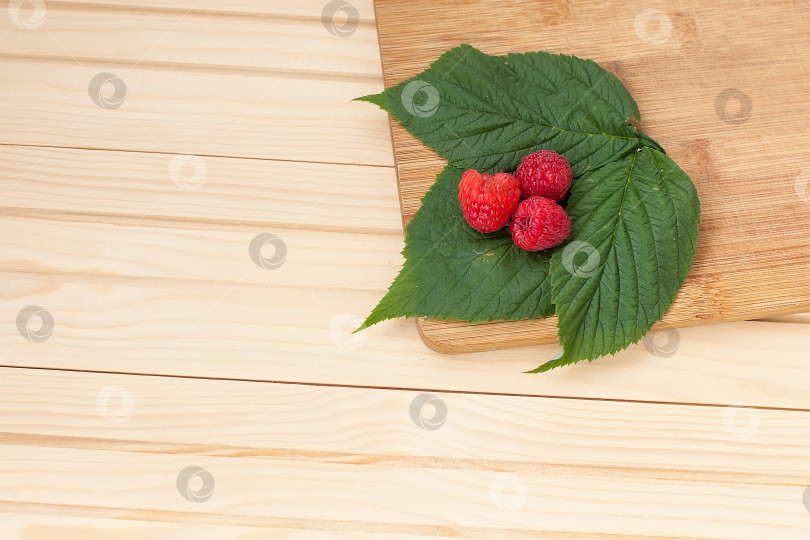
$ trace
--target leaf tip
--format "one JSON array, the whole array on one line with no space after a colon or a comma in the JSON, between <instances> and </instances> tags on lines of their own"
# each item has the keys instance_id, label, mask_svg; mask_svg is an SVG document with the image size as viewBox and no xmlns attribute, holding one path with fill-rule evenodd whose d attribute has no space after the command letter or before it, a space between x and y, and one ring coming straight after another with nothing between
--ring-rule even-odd
<instances>
[{"instance_id":1,"label":"leaf tip","mask_svg":"<svg viewBox=\"0 0 810 540\"><path fill-rule=\"evenodd\" d=\"M352 331L350 335L353 335L357 333L367 329L376 324L388 318L383 316L381 317L376 312L377 307L372 312L356 329Z\"/></svg>"},{"instance_id":2,"label":"leaf tip","mask_svg":"<svg viewBox=\"0 0 810 540\"><path fill-rule=\"evenodd\" d=\"M526 371L524 373L530 374L543 373L561 365L564 365L565 363L558 364L559 360L564 356L565 351L563 349L548 361L543 364L532 370Z\"/></svg>"},{"instance_id":3,"label":"leaf tip","mask_svg":"<svg viewBox=\"0 0 810 540\"><path fill-rule=\"evenodd\" d=\"M352 331L350 335L353 335L368 328L370 326L366 325L366 322L364 322L354 330Z\"/></svg>"},{"instance_id":4,"label":"leaf tip","mask_svg":"<svg viewBox=\"0 0 810 540\"><path fill-rule=\"evenodd\" d=\"M368 102L376 105L380 107L380 108L384 108L383 104L385 100L385 97L383 93L378 94L370 94L365 96L355 97L350 101L359 101Z\"/></svg>"}]
</instances>

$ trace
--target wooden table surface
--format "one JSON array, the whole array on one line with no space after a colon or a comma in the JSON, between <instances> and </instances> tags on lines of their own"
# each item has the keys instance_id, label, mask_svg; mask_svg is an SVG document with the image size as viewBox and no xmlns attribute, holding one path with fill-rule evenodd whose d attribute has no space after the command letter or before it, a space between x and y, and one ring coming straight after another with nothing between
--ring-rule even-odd
<instances>
[{"instance_id":1,"label":"wooden table surface","mask_svg":"<svg viewBox=\"0 0 810 540\"><path fill-rule=\"evenodd\" d=\"M157 0L10 1L0 13L0 191L3 195L0 270L0 539L382 539L587 537L806 538L810 535L810 315L662 331L617 356L537 376L521 374L558 353L554 345L445 357L424 347L411 320L388 321L356 336L347 334L375 304L401 266L402 232L388 123L384 112L350 99L383 89L372 0L233 0L175 0L170 7Z\"/></svg>"}]
</instances>

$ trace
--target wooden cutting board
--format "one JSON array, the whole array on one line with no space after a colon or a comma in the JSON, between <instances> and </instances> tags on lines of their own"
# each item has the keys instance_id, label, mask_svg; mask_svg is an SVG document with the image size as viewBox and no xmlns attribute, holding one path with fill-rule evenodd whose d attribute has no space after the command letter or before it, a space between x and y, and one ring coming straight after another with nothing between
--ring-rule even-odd
<instances>
[{"instance_id":1,"label":"wooden cutting board","mask_svg":"<svg viewBox=\"0 0 810 540\"><path fill-rule=\"evenodd\" d=\"M658 328L676 327L752 318L810 310L810 54L810 11L795 1L745 2L717 0L646 3L642 5L596 1L530 1L376 0L376 13L385 83L388 87L418 74L446 50L465 41L489 54L542 50L591 58L620 77L640 106L642 129L658 141L695 182L703 208L698 249L687 280ZM469 324L455 321L418 320L419 330L427 345L440 352L457 353L552 342L556 341L556 317L542 320ZM391 124L404 224L414 216L422 197L446 162L392 120Z\"/></svg>"}]
</instances>

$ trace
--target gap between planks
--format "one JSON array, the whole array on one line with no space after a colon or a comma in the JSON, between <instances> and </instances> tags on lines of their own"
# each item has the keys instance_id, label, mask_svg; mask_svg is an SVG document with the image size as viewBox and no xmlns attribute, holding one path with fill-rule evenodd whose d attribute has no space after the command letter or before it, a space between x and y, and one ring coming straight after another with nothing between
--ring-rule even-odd
<instances>
[{"instance_id":1,"label":"gap between planks","mask_svg":"<svg viewBox=\"0 0 810 540\"><path fill-rule=\"evenodd\" d=\"M246 160L265 162L294 163L324 165L332 165L344 167L349 166L366 167L388 169L394 169L395 165L364 163L349 163L325 161L286 159L271 157L247 156L238 156L218 154L194 153L195 156L203 158ZM156 150L122 149L99 148L93 147L50 145L41 145L33 144L0 142L0 147L67 150L72 150L96 152L119 152L132 154L176 156L176 152Z\"/></svg>"},{"instance_id":2,"label":"gap between planks","mask_svg":"<svg viewBox=\"0 0 810 540\"><path fill-rule=\"evenodd\" d=\"M263 221L186 217L177 216L110 213L87 211L74 211L0 206L0 213L4 217L13 217L46 221L60 221L80 223L101 223L108 225L139 227L170 227L188 230L221 230L225 227L234 230L255 230L265 228L337 233L345 233L389 236L402 239L402 231L372 227L363 227L317 224Z\"/></svg>"},{"instance_id":3,"label":"gap between planks","mask_svg":"<svg viewBox=\"0 0 810 540\"><path fill-rule=\"evenodd\" d=\"M0 60L14 60L34 62L44 62L77 63L83 66L88 65L97 65L105 68L140 69L152 71L165 71L173 73L185 72L224 75L242 75L262 77L293 78L303 80L356 82L382 84L383 80L380 75L341 72L337 71L305 70L306 69L236 66L221 64L201 64L190 62L181 62L146 60L110 60L87 57L71 56L32 55L0 53Z\"/></svg>"},{"instance_id":4,"label":"gap between planks","mask_svg":"<svg viewBox=\"0 0 810 540\"><path fill-rule=\"evenodd\" d=\"M590 402L605 402L633 404L722 408L733 406L746 409L791 412L810 412L810 408L785 407L760 405L752 406L729 403L721 403L666 401L566 395L534 394L473 390L448 389L435 387L419 387L316 382L233 377L148 373L107 370L74 369L50 367L10 365L0 364L0 369L35 370L56 372L145 377L156 377L172 379L236 382L313 387L396 391L485 396L532 398L554 400L566 400Z\"/></svg>"}]
</instances>

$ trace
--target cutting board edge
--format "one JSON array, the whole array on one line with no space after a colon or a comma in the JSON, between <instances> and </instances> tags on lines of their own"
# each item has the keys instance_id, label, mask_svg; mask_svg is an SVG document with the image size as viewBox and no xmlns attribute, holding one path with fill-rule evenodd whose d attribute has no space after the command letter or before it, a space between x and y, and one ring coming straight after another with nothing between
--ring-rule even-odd
<instances>
[{"instance_id":1,"label":"cutting board edge","mask_svg":"<svg viewBox=\"0 0 810 540\"><path fill-rule=\"evenodd\" d=\"M428 321L434 325L456 325L459 321L444 321L419 317L416 322L417 330L423 342L429 349L442 354L452 355L479 352L488 352L518 347L544 345L558 343L556 337L527 338L522 336L503 337L495 344L481 339L476 343L473 336L465 335L466 344L459 346L451 339L436 339L434 329L424 327L424 323ZM675 328L686 328L696 326L709 326L728 322L749 321L771 317L775 317L799 313L810 312L810 304L804 304L781 310L770 310L738 316L732 315L725 318L708 320L694 319L671 323L662 320L655 324L650 331ZM476 323L482 326L495 323Z\"/></svg>"}]
</instances>

